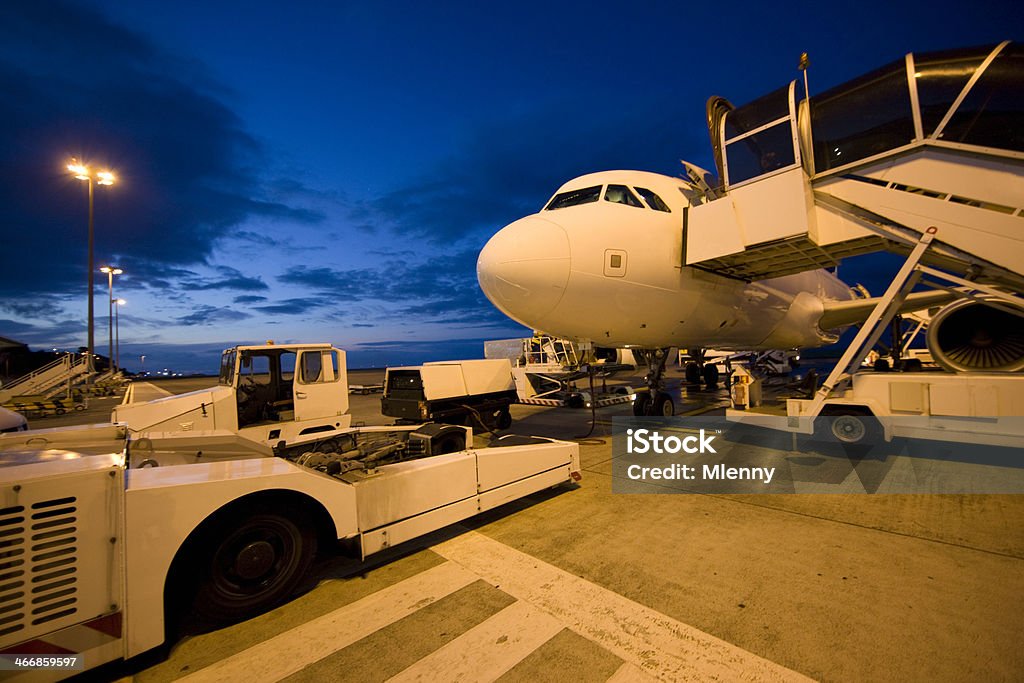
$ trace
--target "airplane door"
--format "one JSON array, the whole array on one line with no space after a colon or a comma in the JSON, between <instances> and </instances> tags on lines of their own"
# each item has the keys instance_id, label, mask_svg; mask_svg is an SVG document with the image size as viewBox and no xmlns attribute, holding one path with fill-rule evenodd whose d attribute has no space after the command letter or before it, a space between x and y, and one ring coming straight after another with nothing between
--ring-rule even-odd
<instances>
[{"instance_id":1,"label":"airplane door","mask_svg":"<svg viewBox=\"0 0 1024 683\"><path fill-rule=\"evenodd\" d=\"M348 390L341 382L341 362L335 350L315 349L300 352L293 383L295 414L296 421L333 417L342 412L342 398Z\"/></svg>"},{"instance_id":2,"label":"airplane door","mask_svg":"<svg viewBox=\"0 0 1024 683\"><path fill-rule=\"evenodd\" d=\"M622 277L626 274L627 258L627 254L625 250L610 249L605 251L604 266L604 275L610 277Z\"/></svg>"}]
</instances>

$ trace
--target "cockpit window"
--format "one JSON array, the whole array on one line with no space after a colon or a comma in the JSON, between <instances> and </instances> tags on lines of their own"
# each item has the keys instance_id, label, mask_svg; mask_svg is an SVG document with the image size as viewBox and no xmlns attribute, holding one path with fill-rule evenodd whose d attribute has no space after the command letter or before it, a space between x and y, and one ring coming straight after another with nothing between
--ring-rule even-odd
<instances>
[{"instance_id":1,"label":"cockpit window","mask_svg":"<svg viewBox=\"0 0 1024 683\"><path fill-rule=\"evenodd\" d=\"M646 188L636 187L635 189L647 203L649 207L657 211L667 212L671 212L671 210L665 202L654 192Z\"/></svg>"},{"instance_id":2,"label":"cockpit window","mask_svg":"<svg viewBox=\"0 0 1024 683\"><path fill-rule=\"evenodd\" d=\"M635 207L643 208L643 204L636 197L630 189L623 185L609 185L605 194L605 200L610 202L624 204Z\"/></svg>"},{"instance_id":3,"label":"cockpit window","mask_svg":"<svg viewBox=\"0 0 1024 683\"><path fill-rule=\"evenodd\" d=\"M557 194L550 200L544 210L554 210L598 201L602 187L600 186L594 186L582 189L572 190Z\"/></svg>"}]
</instances>

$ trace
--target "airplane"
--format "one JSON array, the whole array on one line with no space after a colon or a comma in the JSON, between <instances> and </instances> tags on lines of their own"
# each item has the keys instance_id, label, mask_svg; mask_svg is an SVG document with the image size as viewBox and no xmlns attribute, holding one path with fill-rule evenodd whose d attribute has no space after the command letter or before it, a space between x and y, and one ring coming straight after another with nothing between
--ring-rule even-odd
<instances>
[{"instance_id":1,"label":"airplane","mask_svg":"<svg viewBox=\"0 0 1024 683\"><path fill-rule=\"evenodd\" d=\"M648 392L637 393L635 413L669 415L675 410L661 380L670 347L695 351L700 364L703 349L749 351L819 347L835 342L844 327L867 321L880 300L858 292L825 268L848 256L883 250L911 254L888 292L884 316L940 306L928 326L928 347L938 365L951 372L1024 372L1024 255L1020 240L1022 143L1013 94L1019 92L1021 47L1006 40L999 45L905 56L880 69L812 97L798 97L796 80L739 108L717 95L706 102L706 119L718 178L686 161L681 177L618 169L585 175L566 182L538 212L511 223L495 234L480 252L476 271L482 291L499 310L529 328L594 347L629 348L648 362ZM911 277L912 262L925 265L934 290L902 295L919 281L921 272ZM700 371L709 385L716 379L713 362ZM948 64L970 65L954 76ZM874 326L869 336L873 344L881 327Z\"/></svg>"},{"instance_id":2,"label":"airplane","mask_svg":"<svg viewBox=\"0 0 1024 683\"><path fill-rule=\"evenodd\" d=\"M636 415L673 415L675 408L671 395L665 391L662 379L670 348L739 350L746 351L819 347L836 342L843 327L865 320L877 303L824 268L750 283L703 269L681 265L682 212L710 190L701 179L707 172L687 163L689 176L697 182L644 171L614 170L583 175L562 185L540 211L515 221L498 231L479 252L477 278L486 297L504 314L527 327L573 341L591 343L596 347L629 348L645 357L650 369L647 392L638 392L633 407ZM924 292L913 295L916 309L948 300L947 293ZM717 383L717 367L710 362L697 369L710 387Z\"/></svg>"}]
</instances>

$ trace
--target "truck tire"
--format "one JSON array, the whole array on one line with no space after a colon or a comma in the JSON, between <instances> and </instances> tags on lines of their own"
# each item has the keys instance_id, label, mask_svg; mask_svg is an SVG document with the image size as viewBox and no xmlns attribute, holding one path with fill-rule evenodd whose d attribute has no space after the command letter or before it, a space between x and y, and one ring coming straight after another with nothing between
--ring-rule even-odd
<instances>
[{"instance_id":1,"label":"truck tire","mask_svg":"<svg viewBox=\"0 0 1024 683\"><path fill-rule=\"evenodd\" d=\"M201 617L218 623L241 620L263 612L281 602L290 595L309 568L316 551L316 533L308 516L302 510L292 510L287 514L246 505L216 519L203 531L192 560L198 583L193 611Z\"/></svg>"},{"instance_id":2,"label":"truck tire","mask_svg":"<svg viewBox=\"0 0 1024 683\"><path fill-rule=\"evenodd\" d=\"M874 445L878 442L882 434L882 427L869 409L857 407L834 407L829 410L823 410L816 424L816 431L828 439L842 444L851 445L859 444Z\"/></svg>"}]
</instances>

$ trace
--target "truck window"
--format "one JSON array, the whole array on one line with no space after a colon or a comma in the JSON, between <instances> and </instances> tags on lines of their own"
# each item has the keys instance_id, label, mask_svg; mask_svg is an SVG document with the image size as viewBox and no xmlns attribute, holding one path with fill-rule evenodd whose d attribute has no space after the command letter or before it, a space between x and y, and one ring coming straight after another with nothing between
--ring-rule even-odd
<instances>
[{"instance_id":1,"label":"truck window","mask_svg":"<svg viewBox=\"0 0 1024 683\"><path fill-rule=\"evenodd\" d=\"M338 369L339 365L337 354L332 351L314 351L312 352L303 352L301 356L300 374L299 383L304 384L323 383L337 381L339 377Z\"/></svg>"},{"instance_id":2,"label":"truck window","mask_svg":"<svg viewBox=\"0 0 1024 683\"><path fill-rule=\"evenodd\" d=\"M265 355L255 355L247 353L243 353L242 360L242 379L247 382L262 385L269 385L271 380L270 369L270 359Z\"/></svg>"},{"instance_id":3,"label":"truck window","mask_svg":"<svg viewBox=\"0 0 1024 683\"><path fill-rule=\"evenodd\" d=\"M234 370L236 355L234 351L223 353L222 357L219 376L219 384L229 386L233 384L234 376Z\"/></svg>"},{"instance_id":4,"label":"truck window","mask_svg":"<svg viewBox=\"0 0 1024 683\"><path fill-rule=\"evenodd\" d=\"M422 379L419 370L389 370L387 374L387 383L386 392L392 399L424 400Z\"/></svg>"}]
</instances>

